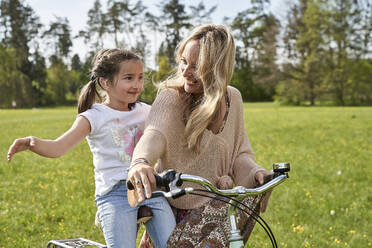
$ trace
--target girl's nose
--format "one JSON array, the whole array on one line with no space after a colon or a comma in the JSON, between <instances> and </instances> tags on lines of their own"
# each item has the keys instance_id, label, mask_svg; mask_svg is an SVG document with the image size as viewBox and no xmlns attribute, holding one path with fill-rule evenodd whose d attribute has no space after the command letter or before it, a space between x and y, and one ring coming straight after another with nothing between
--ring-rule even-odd
<instances>
[{"instance_id":1,"label":"girl's nose","mask_svg":"<svg viewBox=\"0 0 372 248\"><path fill-rule=\"evenodd\" d=\"M142 84L142 80L138 79L137 81L136 79L133 85L133 88L136 89L140 88Z\"/></svg>"}]
</instances>

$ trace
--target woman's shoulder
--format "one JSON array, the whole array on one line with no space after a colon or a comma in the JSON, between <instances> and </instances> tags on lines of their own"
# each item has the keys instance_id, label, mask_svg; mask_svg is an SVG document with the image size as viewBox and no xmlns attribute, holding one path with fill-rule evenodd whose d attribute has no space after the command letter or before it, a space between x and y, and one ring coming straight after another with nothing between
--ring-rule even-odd
<instances>
[{"instance_id":1,"label":"woman's shoulder","mask_svg":"<svg viewBox=\"0 0 372 248\"><path fill-rule=\"evenodd\" d=\"M156 129L165 131L168 127L173 126L181 120L182 122L182 101L176 89L167 88L161 90L157 96L152 106L147 122L148 126L156 127Z\"/></svg>"},{"instance_id":2,"label":"woman's shoulder","mask_svg":"<svg viewBox=\"0 0 372 248\"><path fill-rule=\"evenodd\" d=\"M181 103L181 98L179 94L178 90L177 90L173 88L165 88L161 90L156 97L155 102L154 100L153 106L157 104L178 105L177 104Z\"/></svg>"},{"instance_id":3,"label":"woman's shoulder","mask_svg":"<svg viewBox=\"0 0 372 248\"><path fill-rule=\"evenodd\" d=\"M228 89L231 95L231 96L235 98L235 97L242 98L240 91L236 88L232 86L228 86Z\"/></svg>"},{"instance_id":4,"label":"woman's shoulder","mask_svg":"<svg viewBox=\"0 0 372 248\"><path fill-rule=\"evenodd\" d=\"M242 95L241 95L240 91L236 88L232 86L228 86L228 90L230 94L230 99L231 107L233 108L237 108L237 109L242 107L243 103Z\"/></svg>"},{"instance_id":5,"label":"woman's shoulder","mask_svg":"<svg viewBox=\"0 0 372 248\"><path fill-rule=\"evenodd\" d=\"M169 97L174 98L179 96L178 90L174 88L164 88L162 89L161 89L158 95L158 97Z\"/></svg>"}]
</instances>

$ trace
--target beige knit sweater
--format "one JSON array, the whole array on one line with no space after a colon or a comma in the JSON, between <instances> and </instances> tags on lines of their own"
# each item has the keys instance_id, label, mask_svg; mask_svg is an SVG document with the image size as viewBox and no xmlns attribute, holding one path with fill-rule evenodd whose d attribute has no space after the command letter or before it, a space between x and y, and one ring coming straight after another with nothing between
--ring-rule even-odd
<instances>
[{"instance_id":1,"label":"beige knit sweater","mask_svg":"<svg viewBox=\"0 0 372 248\"><path fill-rule=\"evenodd\" d=\"M230 96L230 110L225 125L221 133L215 134L209 130L205 130L201 142L201 151L198 155L187 148L184 133L185 125L183 121L183 103L175 89L165 89L161 91L154 102L146 124L146 128L142 137L136 146L132 159L145 158L152 164L158 162L156 170L159 172L169 169L174 169L179 172L200 176L205 178L220 188L231 188L233 184L248 187L253 187L256 183L254 177L258 170L265 170L254 162L254 155L245 131L243 116L243 104L240 92L236 89L229 86ZM204 197L187 195L175 200L170 200L171 205L184 209L192 209L200 207L210 199ZM184 183L183 188L191 185Z\"/></svg>"}]
</instances>

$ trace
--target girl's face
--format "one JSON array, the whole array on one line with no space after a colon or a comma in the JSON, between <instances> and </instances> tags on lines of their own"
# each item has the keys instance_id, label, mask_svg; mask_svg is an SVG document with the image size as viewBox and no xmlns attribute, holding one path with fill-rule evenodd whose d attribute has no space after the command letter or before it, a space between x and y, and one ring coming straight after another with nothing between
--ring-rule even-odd
<instances>
[{"instance_id":1,"label":"girl's face","mask_svg":"<svg viewBox=\"0 0 372 248\"><path fill-rule=\"evenodd\" d=\"M120 65L120 70L114 78L114 83L105 89L109 98L109 106L120 109L128 110L128 104L136 102L138 97L143 89L143 66L140 60L131 59L133 60L122 61Z\"/></svg>"},{"instance_id":2,"label":"girl's face","mask_svg":"<svg viewBox=\"0 0 372 248\"><path fill-rule=\"evenodd\" d=\"M179 65L183 76L185 80L184 89L187 93L196 94L201 94L203 91L203 86L201 81L197 75L196 70L197 70L196 66L197 66L200 48L198 40L192 40L187 43L182 53L181 58L180 65Z\"/></svg>"}]
</instances>

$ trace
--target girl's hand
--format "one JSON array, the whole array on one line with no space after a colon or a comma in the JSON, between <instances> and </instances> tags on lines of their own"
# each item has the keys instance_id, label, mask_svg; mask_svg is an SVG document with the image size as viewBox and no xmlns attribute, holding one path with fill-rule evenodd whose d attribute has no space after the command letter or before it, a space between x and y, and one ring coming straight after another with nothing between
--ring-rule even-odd
<instances>
[{"instance_id":1,"label":"girl's hand","mask_svg":"<svg viewBox=\"0 0 372 248\"><path fill-rule=\"evenodd\" d=\"M155 173L154 169L150 166L143 163L139 163L132 167L128 172L128 180L130 180L134 186L137 192L138 196L138 202L143 202L145 199L145 194L147 199L151 197L152 189L155 189L156 187Z\"/></svg>"},{"instance_id":2,"label":"girl's hand","mask_svg":"<svg viewBox=\"0 0 372 248\"><path fill-rule=\"evenodd\" d=\"M35 146L35 137L31 136L28 137L16 139L10 147L7 156L8 162L10 162L14 154L25 150L29 150L31 147Z\"/></svg>"}]
</instances>

